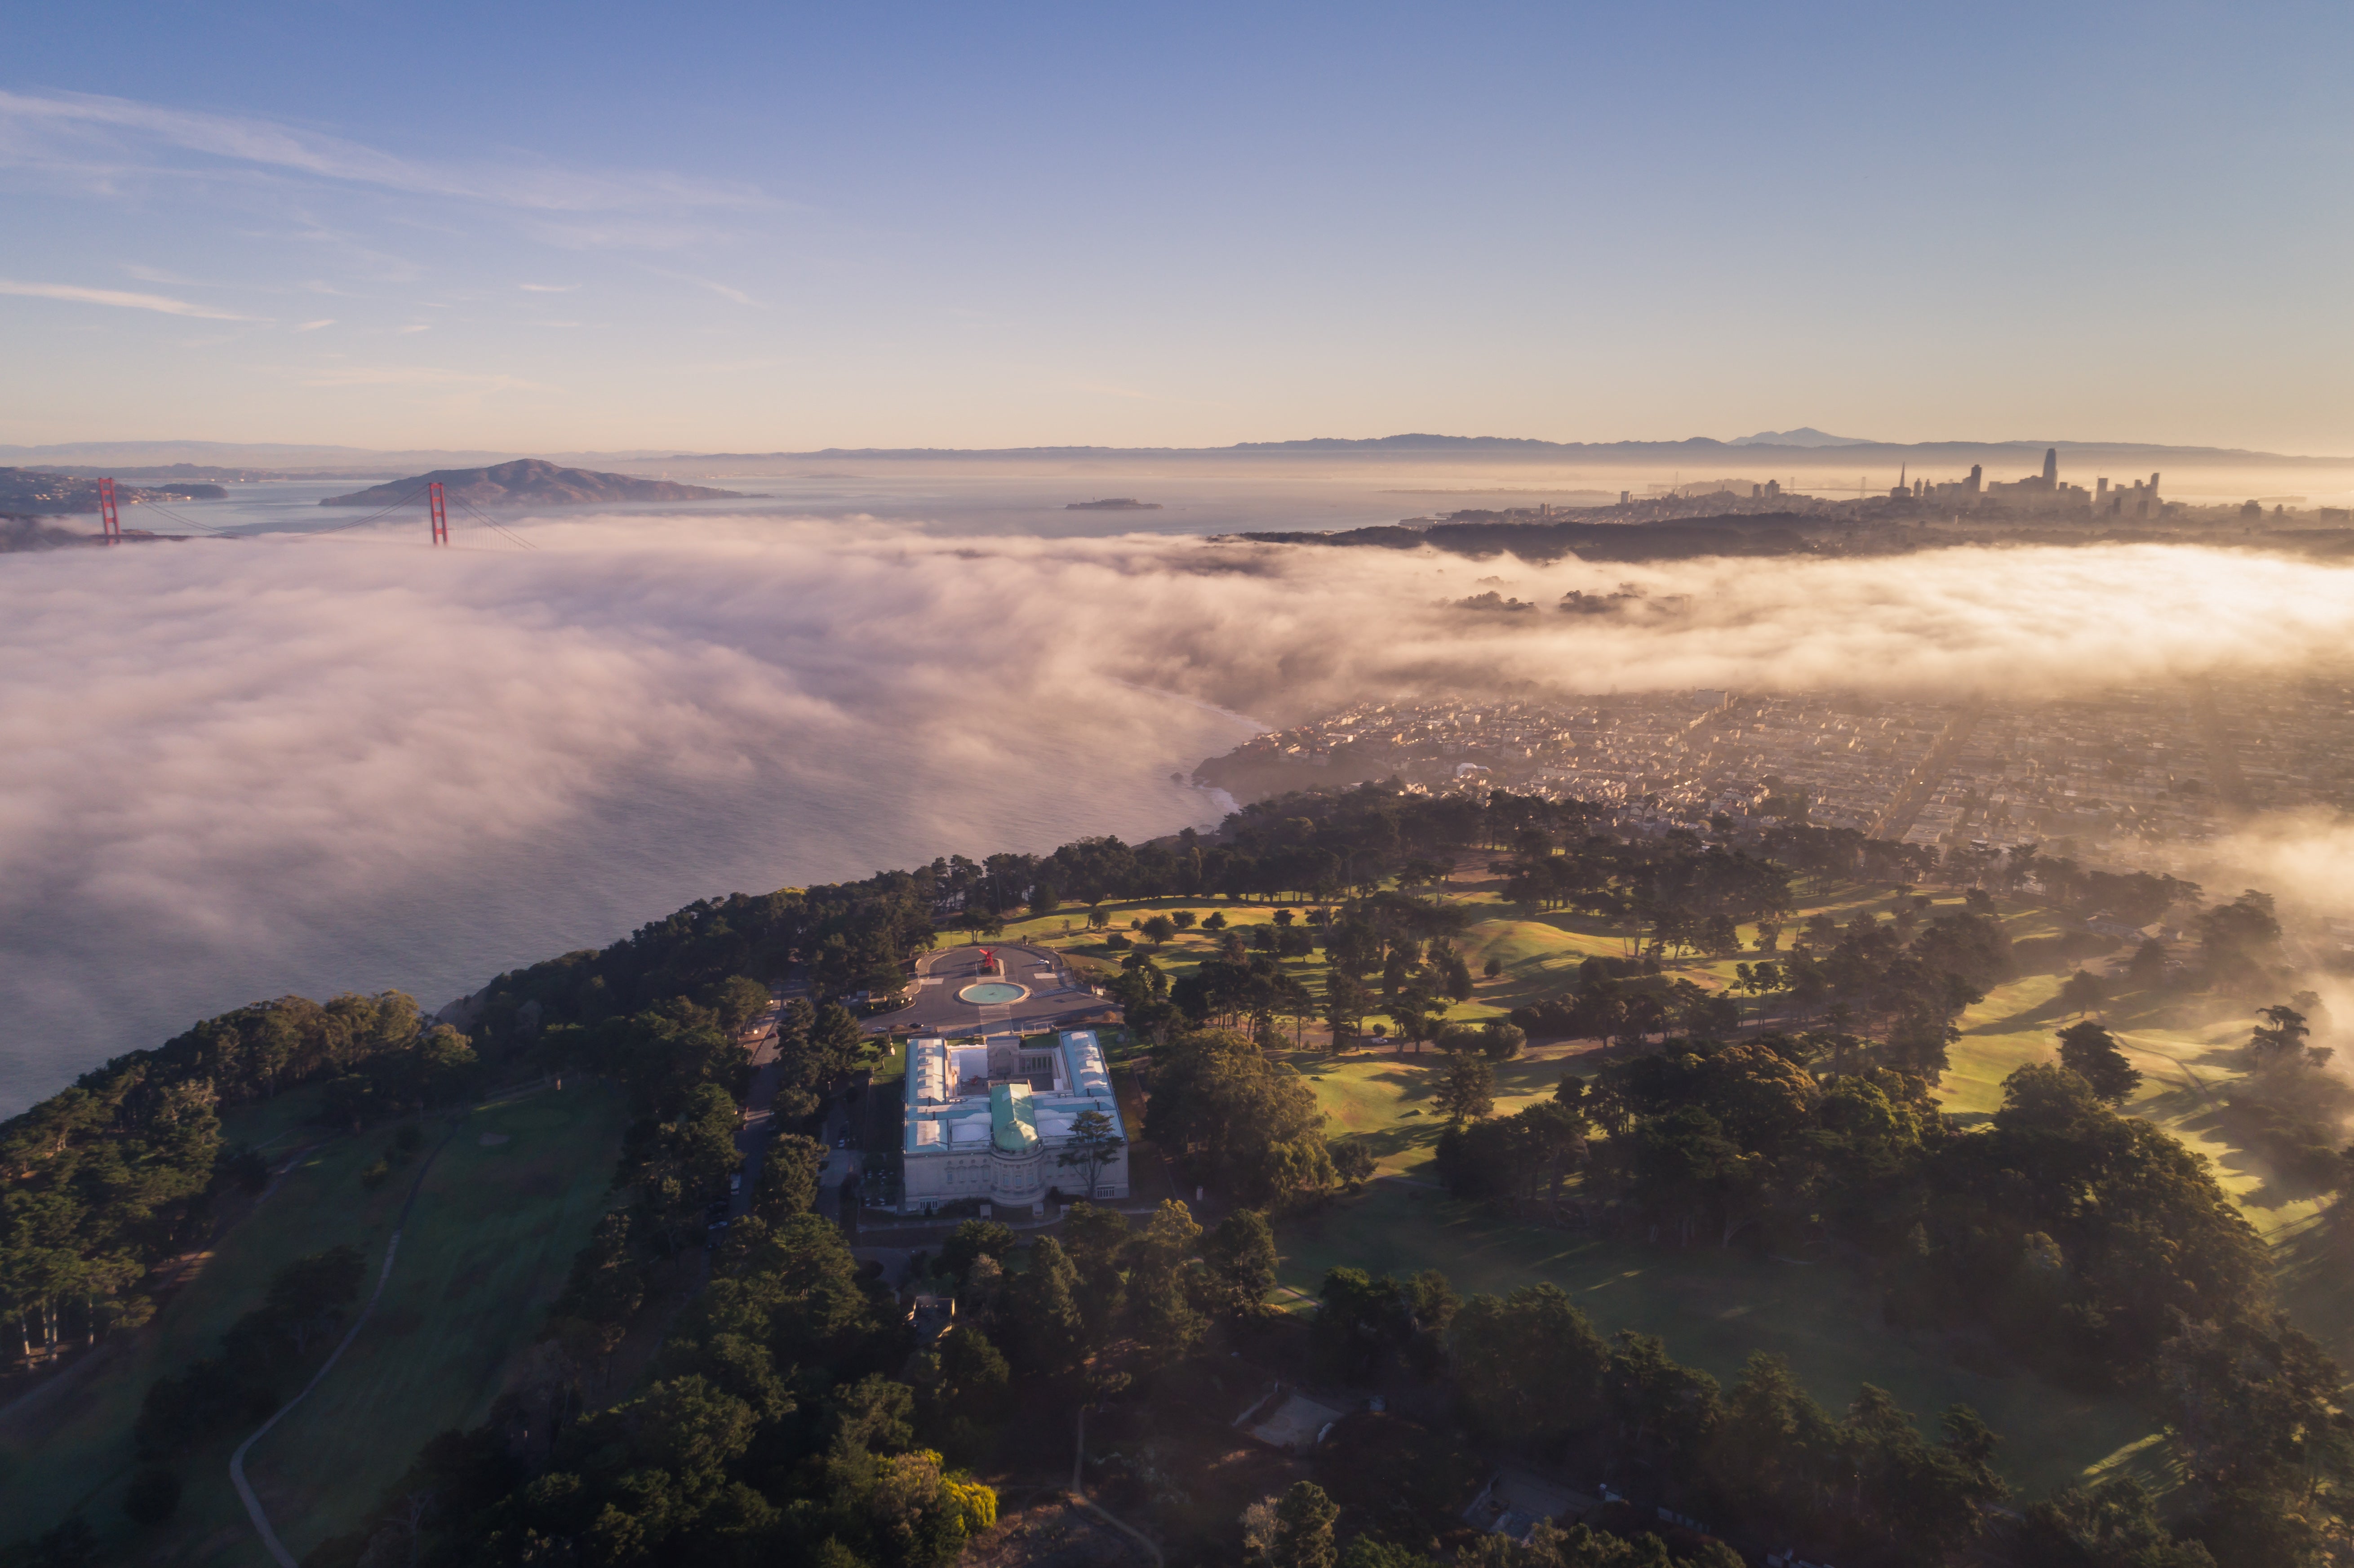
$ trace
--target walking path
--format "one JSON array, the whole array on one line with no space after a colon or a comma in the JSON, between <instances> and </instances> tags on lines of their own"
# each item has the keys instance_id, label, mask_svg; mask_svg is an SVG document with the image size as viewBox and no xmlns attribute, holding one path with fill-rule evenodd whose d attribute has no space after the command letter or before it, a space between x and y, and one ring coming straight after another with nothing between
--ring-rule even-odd
<instances>
[{"instance_id":1,"label":"walking path","mask_svg":"<svg viewBox=\"0 0 2354 1568\"><path fill-rule=\"evenodd\" d=\"M236 1449L228 1465L231 1480L267 1550L281 1568L300 1568L300 1562L278 1537L245 1472L245 1460L251 1448L318 1386L355 1339L376 1307L391 1274L401 1235L426 1176L448 1139L425 1160L412 1183L389 1238L376 1285L358 1317L307 1384Z\"/></svg>"}]
</instances>

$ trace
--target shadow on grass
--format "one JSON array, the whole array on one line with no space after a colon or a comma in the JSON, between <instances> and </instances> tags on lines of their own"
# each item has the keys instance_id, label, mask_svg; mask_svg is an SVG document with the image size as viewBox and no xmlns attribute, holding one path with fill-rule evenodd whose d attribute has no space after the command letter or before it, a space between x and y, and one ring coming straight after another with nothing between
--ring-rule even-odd
<instances>
[{"instance_id":1,"label":"shadow on grass","mask_svg":"<svg viewBox=\"0 0 2354 1568\"><path fill-rule=\"evenodd\" d=\"M2245 1046L2237 1041L2228 1044L2211 1044L2199 1050L2197 1054L2181 1058L2187 1065L2236 1079L2246 1070Z\"/></svg>"},{"instance_id":2,"label":"shadow on grass","mask_svg":"<svg viewBox=\"0 0 2354 1568\"><path fill-rule=\"evenodd\" d=\"M2297 1233L2277 1242L2274 1252L2276 1285L2283 1306L2291 1312L2301 1328L2342 1362L2354 1353L2354 1224L2340 1217L2338 1208L2328 1209Z\"/></svg>"},{"instance_id":3,"label":"shadow on grass","mask_svg":"<svg viewBox=\"0 0 2354 1568\"><path fill-rule=\"evenodd\" d=\"M1565 1070L1561 1063L1543 1056L1517 1056L1511 1061L1496 1063L1496 1087L1509 1094L1522 1095L1551 1094Z\"/></svg>"},{"instance_id":4,"label":"shadow on grass","mask_svg":"<svg viewBox=\"0 0 2354 1568\"><path fill-rule=\"evenodd\" d=\"M2074 1021L2075 1010L2056 995L2041 1002L1998 1019L1992 1019L1964 1032L1972 1035L1998 1035L2022 1033L2043 1026L2055 1033L2067 1023Z\"/></svg>"},{"instance_id":5,"label":"shadow on grass","mask_svg":"<svg viewBox=\"0 0 2354 1568\"><path fill-rule=\"evenodd\" d=\"M1410 1151L1434 1149L1446 1123L1439 1118L1426 1118L1410 1126L1399 1126L1379 1130L1344 1135L1349 1139L1363 1144L1380 1159Z\"/></svg>"},{"instance_id":6,"label":"shadow on grass","mask_svg":"<svg viewBox=\"0 0 2354 1568\"><path fill-rule=\"evenodd\" d=\"M2151 1121L2190 1127L2194 1118L2212 1113L2210 1102L2193 1087L2184 1085L2151 1097L2132 1107L2133 1113Z\"/></svg>"}]
</instances>

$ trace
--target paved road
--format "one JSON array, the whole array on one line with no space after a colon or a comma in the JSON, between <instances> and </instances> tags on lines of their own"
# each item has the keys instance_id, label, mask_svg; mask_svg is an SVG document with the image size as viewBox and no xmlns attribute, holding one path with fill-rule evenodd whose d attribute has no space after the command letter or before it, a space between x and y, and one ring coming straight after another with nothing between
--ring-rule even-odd
<instances>
[{"instance_id":1,"label":"paved road","mask_svg":"<svg viewBox=\"0 0 2354 1568\"><path fill-rule=\"evenodd\" d=\"M730 1203L730 1218L746 1213L758 1178L766 1145L775 1130L772 1104L781 1081L781 1070L777 1053L772 1014L782 1006L785 992L772 990L771 1025L749 1058L755 1073L746 1105L746 1117L735 1141L742 1159L743 1183Z\"/></svg>"},{"instance_id":2,"label":"paved road","mask_svg":"<svg viewBox=\"0 0 2354 1568\"><path fill-rule=\"evenodd\" d=\"M1103 1011L1108 1003L1088 989L1052 950L1023 944L1000 944L948 947L922 957L910 1006L877 1017L867 1025L869 1033L959 1034L981 1031L1034 1033L1068 1025L1081 1015ZM1023 987L1028 994L1013 1003L986 1007L961 1001L960 991L981 980L1002 980ZM981 968L983 945L994 950L1003 966L1002 975L984 975Z\"/></svg>"},{"instance_id":3,"label":"paved road","mask_svg":"<svg viewBox=\"0 0 2354 1568\"><path fill-rule=\"evenodd\" d=\"M744 1179L729 1207L730 1218L747 1213L769 1142L778 1129L772 1106L782 1078L773 1030L758 1044L750 1058L755 1072L737 1139ZM862 1172L863 1157L854 1150L841 1150L833 1147L846 1138L855 1143L859 1126L851 1107L860 1101L861 1090L854 1086L829 1105L820 1137L830 1151L820 1176L821 1188L833 1188ZM779 1008L787 992L781 989L771 993Z\"/></svg>"}]
</instances>

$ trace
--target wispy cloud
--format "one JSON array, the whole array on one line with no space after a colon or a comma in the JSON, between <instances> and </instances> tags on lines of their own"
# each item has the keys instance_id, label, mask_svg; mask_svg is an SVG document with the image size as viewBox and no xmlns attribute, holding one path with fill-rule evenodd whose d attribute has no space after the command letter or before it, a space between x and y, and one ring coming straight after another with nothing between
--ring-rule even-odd
<instances>
[{"instance_id":1,"label":"wispy cloud","mask_svg":"<svg viewBox=\"0 0 2354 1568\"><path fill-rule=\"evenodd\" d=\"M246 321L255 318L163 295L92 288L69 284L29 282L0 280L0 294L48 299L122 308L143 310L175 315L216 320Z\"/></svg>"},{"instance_id":2,"label":"wispy cloud","mask_svg":"<svg viewBox=\"0 0 2354 1568\"><path fill-rule=\"evenodd\" d=\"M409 159L330 134L257 118L187 111L110 96L59 92L31 94L0 91L0 162L18 166L70 168L90 172L104 167L91 156L117 159L165 148L268 170L411 194L488 202L533 211L574 213L695 209L753 210L779 205L755 189L655 172L599 172L566 168L521 154L499 163L444 164Z\"/></svg>"},{"instance_id":3,"label":"wispy cloud","mask_svg":"<svg viewBox=\"0 0 2354 1568\"><path fill-rule=\"evenodd\" d=\"M163 269L137 263L122 263L121 270L123 273L138 281L150 283L186 287L200 286L196 281Z\"/></svg>"},{"instance_id":4,"label":"wispy cloud","mask_svg":"<svg viewBox=\"0 0 2354 1568\"><path fill-rule=\"evenodd\" d=\"M576 284L550 284L525 282L518 285L523 291L540 293L559 293L571 291L579 286Z\"/></svg>"},{"instance_id":5,"label":"wispy cloud","mask_svg":"<svg viewBox=\"0 0 2354 1568\"><path fill-rule=\"evenodd\" d=\"M429 323L413 323L401 326L398 331L403 334L410 334L423 333L431 329Z\"/></svg>"},{"instance_id":6,"label":"wispy cloud","mask_svg":"<svg viewBox=\"0 0 2354 1568\"><path fill-rule=\"evenodd\" d=\"M324 318L302 323L293 330L300 332L313 332L334 324L334 318Z\"/></svg>"}]
</instances>

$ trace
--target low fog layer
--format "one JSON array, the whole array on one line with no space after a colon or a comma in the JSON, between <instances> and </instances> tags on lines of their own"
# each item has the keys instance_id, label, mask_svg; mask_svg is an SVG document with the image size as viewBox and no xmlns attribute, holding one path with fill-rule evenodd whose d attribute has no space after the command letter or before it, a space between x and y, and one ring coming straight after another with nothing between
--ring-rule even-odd
<instances>
[{"instance_id":1,"label":"low fog layer","mask_svg":"<svg viewBox=\"0 0 2354 1568\"><path fill-rule=\"evenodd\" d=\"M947 853L1044 847L1086 832L1143 836L1214 819L1217 802L1169 779L1251 732L1235 712L1281 723L1366 694L1530 694L1689 686L2076 690L2227 667L2288 668L2344 646L2354 615L2354 573L2257 556L2165 547L1946 552L1903 559L1532 567L1368 550L1288 549L1166 538L954 539L876 524L700 517L517 524L537 549L426 550L412 537L264 538L57 552L0 562L0 1112L17 1108L97 1061L259 995L401 985L435 1006L505 966L610 938L694 896L858 874ZM1480 615L1444 602L1491 590L1543 604L1631 582L1649 601L1619 616Z\"/></svg>"}]
</instances>

